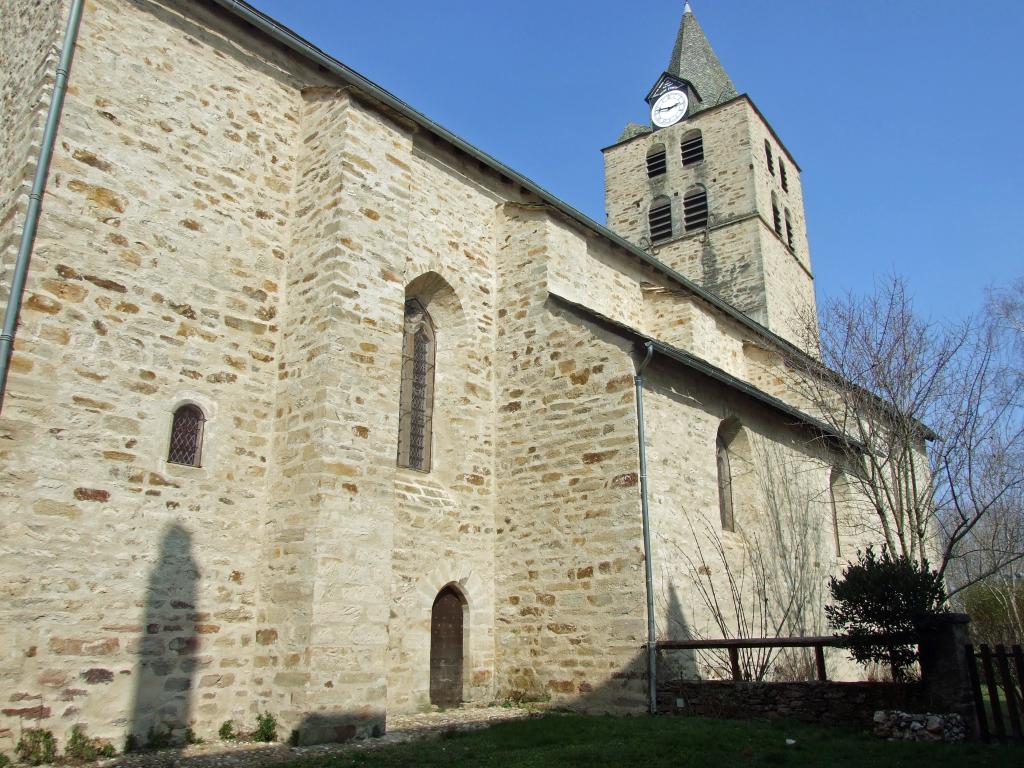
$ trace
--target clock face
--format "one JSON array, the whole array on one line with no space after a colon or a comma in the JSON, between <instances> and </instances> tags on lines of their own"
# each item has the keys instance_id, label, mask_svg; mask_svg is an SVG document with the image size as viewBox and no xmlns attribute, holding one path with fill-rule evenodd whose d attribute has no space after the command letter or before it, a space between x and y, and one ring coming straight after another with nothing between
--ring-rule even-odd
<instances>
[{"instance_id":1,"label":"clock face","mask_svg":"<svg viewBox=\"0 0 1024 768\"><path fill-rule=\"evenodd\" d=\"M688 106L688 98L682 90L673 90L665 93L656 100L651 110L652 122L658 127L668 127L678 122L685 116Z\"/></svg>"}]
</instances>

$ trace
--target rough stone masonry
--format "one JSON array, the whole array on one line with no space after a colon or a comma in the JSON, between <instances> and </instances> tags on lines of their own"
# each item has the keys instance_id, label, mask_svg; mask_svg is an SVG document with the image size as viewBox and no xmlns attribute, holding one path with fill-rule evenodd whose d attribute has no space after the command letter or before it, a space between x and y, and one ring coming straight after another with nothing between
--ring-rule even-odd
<instances>
[{"instance_id":1,"label":"rough stone masonry","mask_svg":"<svg viewBox=\"0 0 1024 768\"><path fill-rule=\"evenodd\" d=\"M712 618L693 590L692 553L706 530L720 535L727 557L742 558L767 513L757 472L776 466L799 476L814 542L805 565L826 577L859 540L855 509L829 504L829 478L836 458L803 416L784 364L792 311L813 294L795 166L789 205L800 234L793 250L749 217L705 245L707 273L684 266L693 238L681 242L671 270L404 110L328 71L209 0L88 0L32 261L0 427L0 751L9 751L24 726L48 727L62 739L76 723L115 742L161 730L210 737L226 718L247 724L265 710L308 743L381 732L387 715L430 708L433 602L449 586L463 603L462 700L530 699L595 711L644 709L644 570L634 377L643 339L659 339L681 353L657 356L647 373L647 439L658 633L667 639L711 627ZM65 0L7 0L0 22L3 118L0 122L0 284L8 286L68 4ZM430 472L397 467L405 301L418 299L435 326ZM738 174L736 210L764 212L775 181L750 158L768 129L745 95L701 115L708 173ZM622 199L643 196L642 136L609 153L610 222L632 241L640 231L618 222ZM174 414L183 404L198 407L204 417L199 467L167 461ZM726 421L733 431L737 529L720 530L716 435Z\"/></svg>"}]
</instances>

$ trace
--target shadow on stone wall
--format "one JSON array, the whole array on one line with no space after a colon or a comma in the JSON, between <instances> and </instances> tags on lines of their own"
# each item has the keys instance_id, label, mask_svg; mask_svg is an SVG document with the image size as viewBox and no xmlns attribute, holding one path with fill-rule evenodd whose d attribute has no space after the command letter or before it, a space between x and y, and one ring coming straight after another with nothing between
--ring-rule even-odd
<instances>
[{"instance_id":1,"label":"shadow on stone wall","mask_svg":"<svg viewBox=\"0 0 1024 768\"><path fill-rule=\"evenodd\" d=\"M190 722L192 690L196 671L200 663L197 653L199 644L196 605L197 584L200 574L193 558L191 534L179 523L169 525L162 537L158 559L150 575L144 601L143 633L139 640L135 690L131 708L129 732L140 747L161 745L161 738L180 743Z\"/></svg>"}]
</instances>

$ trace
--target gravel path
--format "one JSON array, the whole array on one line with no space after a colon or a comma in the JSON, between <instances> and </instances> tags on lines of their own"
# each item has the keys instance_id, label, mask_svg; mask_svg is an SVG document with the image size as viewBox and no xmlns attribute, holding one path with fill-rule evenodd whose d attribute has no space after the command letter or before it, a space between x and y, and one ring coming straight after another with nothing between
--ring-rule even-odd
<instances>
[{"instance_id":1,"label":"gravel path","mask_svg":"<svg viewBox=\"0 0 1024 768\"><path fill-rule=\"evenodd\" d=\"M350 742L345 744L332 744L303 747L292 747L282 744L261 745L250 743L211 742L178 749L121 756L93 764L102 768L262 768L305 757L329 756L354 751L374 749L431 737L449 729L470 730L486 728L493 723L530 717L534 712L524 709L504 707L481 708L467 708L410 715L390 716L387 722L387 732L383 737Z\"/></svg>"}]
</instances>

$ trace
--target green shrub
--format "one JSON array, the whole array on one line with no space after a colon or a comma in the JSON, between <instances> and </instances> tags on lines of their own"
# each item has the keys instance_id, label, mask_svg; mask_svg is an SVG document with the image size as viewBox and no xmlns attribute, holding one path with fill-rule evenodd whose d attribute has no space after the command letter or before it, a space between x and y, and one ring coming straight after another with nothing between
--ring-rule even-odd
<instances>
[{"instance_id":1,"label":"green shrub","mask_svg":"<svg viewBox=\"0 0 1024 768\"><path fill-rule=\"evenodd\" d=\"M137 737L133 734L129 734L126 735L123 748L123 752L127 754L135 752L139 750L139 745Z\"/></svg>"},{"instance_id":2,"label":"green shrub","mask_svg":"<svg viewBox=\"0 0 1024 768\"><path fill-rule=\"evenodd\" d=\"M31 765L39 765L53 762L56 756L56 743L51 731L43 729L29 729L24 731L16 747L16 753L21 760Z\"/></svg>"},{"instance_id":3,"label":"green shrub","mask_svg":"<svg viewBox=\"0 0 1024 768\"><path fill-rule=\"evenodd\" d=\"M172 731L169 729L164 730L153 724L148 731L145 748L149 750L156 750L165 749L171 746L172 742Z\"/></svg>"},{"instance_id":4,"label":"green shrub","mask_svg":"<svg viewBox=\"0 0 1024 768\"><path fill-rule=\"evenodd\" d=\"M10 764L10 759L4 754L0 752L0 768L7 768Z\"/></svg>"},{"instance_id":5,"label":"green shrub","mask_svg":"<svg viewBox=\"0 0 1024 768\"><path fill-rule=\"evenodd\" d=\"M105 741L87 736L80 725L74 725L64 752L65 758L73 762L91 762L103 757L112 757L115 753L113 746Z\"/></svg>"},{"instance_id":6,"label":"green shrub","mask_svg":"<svg viewBox=\"0 0 1024 768\"><path fill-rule=\"evenodd\" d=\"M188 745L193 745L202 744L203 740L196 735L192 727L187 727L185 730L185 743Z\"/></svg>"},{"instance_id":7,"label":"green shrub","mask_svg":"<svg viewBox=\"0 0 1024 768\"><path fill-rule=\"evenodd\" d=\"M944 606L946 597L941 578L936 571L929 570L927 563L922 564L903 556L893 557L884 546L879 557L870 546L863 552L858 552L858 560L845 568L840 578L832 577L828 586L835 604L825 606L825 612L831 626L844 634L851 641L850 650L852 657L860 663L882 662L892 670L893 678L899 682L908 679L912 665L918 660L916 646L912 644L895 645L877 641L877 635L912 634L926 618L948 611Z\"/></svg>"},{"instance_id":8,"label":"green shrub","mask_svg":"<svg viewBox=\"0 0 1024 768\"><path fill-rule=\"evenodd\" d=\"M277 722L275 717L269 713L264 713L257 716L257 725L253 737L254 740L260 742L274 742L277 738Z\"/></svg>"},{"instance_id":9,"label":"green shrub","mask_svg":"<svg viewBox=\"0 0 1024 768\"><path fill-rule=\"evenodd\" d=\"M221 740L226 741L234 740L236 736L234 729L233 721L229 720L225 720L218 729L218 735Z\"/></svg>"}]
</instances>

